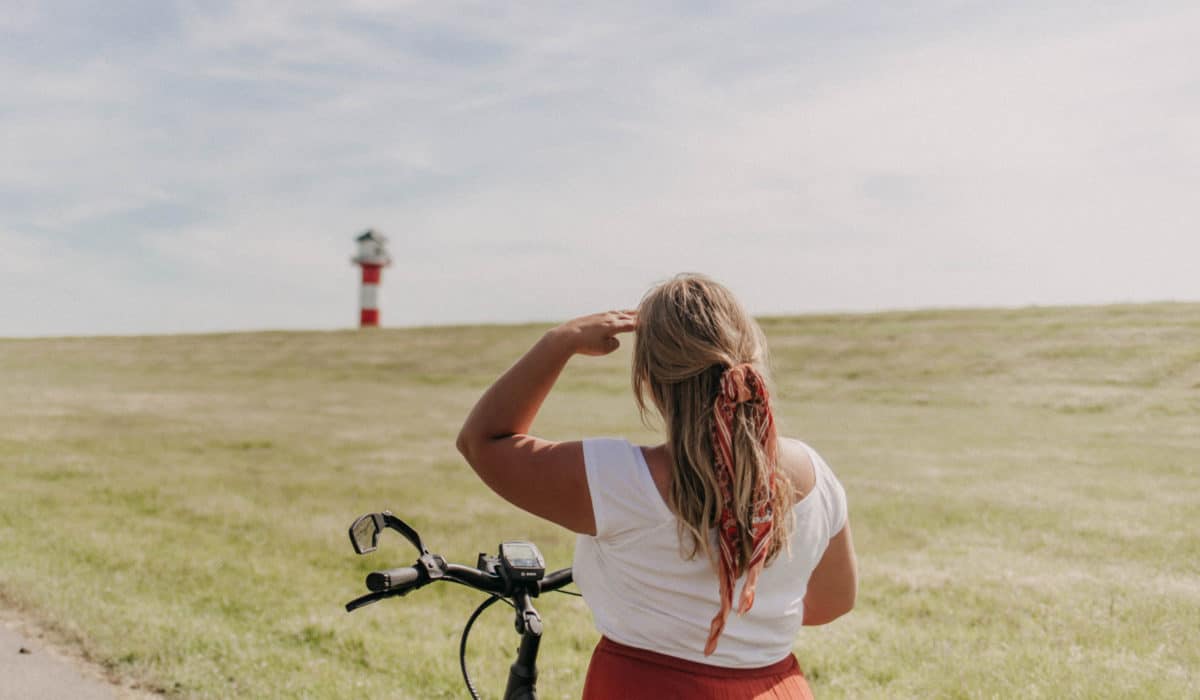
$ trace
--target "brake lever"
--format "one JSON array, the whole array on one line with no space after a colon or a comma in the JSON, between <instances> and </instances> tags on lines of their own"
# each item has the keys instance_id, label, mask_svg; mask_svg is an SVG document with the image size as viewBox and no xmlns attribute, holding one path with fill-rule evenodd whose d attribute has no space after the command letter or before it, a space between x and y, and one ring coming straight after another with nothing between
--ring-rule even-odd
<instances>
[{"instance_id":1,"label":"brake lever","mask_svg":"<svg viewBox=\"0 0 1200 700\"><path fill-rule=\"evenodd\" d=\"M365 606L392 596L398 593L391 591L381 591L364 595L345 604L345 608L348 613Z\"/></svg>"}]
</instances>

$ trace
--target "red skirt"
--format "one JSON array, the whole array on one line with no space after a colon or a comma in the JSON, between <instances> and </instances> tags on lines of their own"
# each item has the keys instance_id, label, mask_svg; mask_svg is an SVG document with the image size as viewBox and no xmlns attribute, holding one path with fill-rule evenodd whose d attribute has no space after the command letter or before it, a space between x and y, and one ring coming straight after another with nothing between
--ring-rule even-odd
<instances>
[{"instance_id":1,"label":"red skirt","mask_svg":"<svg viewBox=\"0 0 1200 700\"><path fill-rule=\"evenodd\" d=\"M766 667L746 669L717 667L623 645L602 637L591 658L583 691L583 700L665 700L669 699L706 700L813 700L812 694L794 654Z\"/></svg>"}]
</instances>

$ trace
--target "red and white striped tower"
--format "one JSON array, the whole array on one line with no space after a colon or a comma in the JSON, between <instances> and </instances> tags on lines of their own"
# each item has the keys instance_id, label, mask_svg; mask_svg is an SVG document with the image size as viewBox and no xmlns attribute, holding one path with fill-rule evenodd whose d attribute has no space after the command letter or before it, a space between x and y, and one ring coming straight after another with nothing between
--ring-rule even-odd
<instances>
[{"instance_id":1,"label":"red and white striped tower","mask_svg":"<svg viewBox=\"0 0 1200 700\"><path fill-rule=\"evenodd\" d=\"M372 229L369 229L356 238L358 246L357 255L350 261L361 266L362 272L362 284L360 294L360 327L374 327L379 325L378 292L382 268L390 264L391 259L386 250L387 239Z\"/></svg>"}]
</instances>

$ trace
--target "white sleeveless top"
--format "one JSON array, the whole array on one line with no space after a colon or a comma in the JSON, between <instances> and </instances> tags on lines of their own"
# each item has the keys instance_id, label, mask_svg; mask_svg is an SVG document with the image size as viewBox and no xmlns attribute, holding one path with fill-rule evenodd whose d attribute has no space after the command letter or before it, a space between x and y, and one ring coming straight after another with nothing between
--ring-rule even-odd
<instances>
[{"instance_id":1,"label":"white sleeveless top","mask_svg":"<svg viewBox=\"0 0 1200 700\"><path fill-rule=\"evenodd\" d=\"M827 464L813 449L805 445L815 468L815 488L794 506L795 526L788 551L783 551L760 575L753 607L742 617L732 610L713 656L703 654L711 620L720 608L718 579L710 561L702 554L691 560L682 559L676 520L656 488L641 449L623 439L586 439L583 444L587 476L596 523L597 536L578 535L574 559L574 579L592 612L597 631L615 642L701 663L730 668L755 668L775 663L790 654L803 618L803 600L811 573L826 550L829 540L843 529L847 518L846 493ZM734 588L735 604L745 577Z\"/></svg>"}]
</instances>

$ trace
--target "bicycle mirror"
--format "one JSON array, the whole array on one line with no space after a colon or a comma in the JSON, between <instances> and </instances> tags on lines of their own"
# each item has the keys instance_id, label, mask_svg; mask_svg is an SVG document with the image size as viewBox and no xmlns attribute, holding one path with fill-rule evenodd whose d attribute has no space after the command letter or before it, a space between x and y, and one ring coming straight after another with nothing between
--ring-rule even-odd
<instances>
[{"instance_id":1,"label":"bicycle mirror","mask_svg":"<svg viewBox=\"0 0 1200 700\"><path fill-rule=\"evenodd\" d=\"M372 552L376 550L380 533L384 527L383 516L379 513L368 513L357 518L350 527L349 532L350 539L356 553L360 555Z\"/></svg>"}]
</instances>

